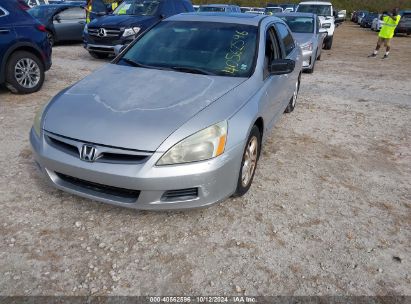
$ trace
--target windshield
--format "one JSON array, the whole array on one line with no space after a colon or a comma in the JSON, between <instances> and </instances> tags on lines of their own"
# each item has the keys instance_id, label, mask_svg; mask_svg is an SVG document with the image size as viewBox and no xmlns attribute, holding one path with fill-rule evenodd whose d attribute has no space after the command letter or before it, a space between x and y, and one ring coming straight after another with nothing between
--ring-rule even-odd
<instances>
[{"instance_id":1,"label":"windshield","mask_svg":"<svg viewBox=\"0 0 411 304\"><path fill-rule=\"evenodd\" d=\"M167 69L203 74L239 77L248 77L252 74L257 38L257 26L211 22L199 22L165 21L155 27L139 39L122 58L119 63L150 68Z\"/></svg>"},{"instance_id":2,"label":"windshield","mask_svg":"<svg viewBox=\"0 0 411 304\"><path fill-rule=\"evenodd\" d=\"M329 5L310 5L302 4L298 6L297 11L298 12L312 13L316 14L320 16L332 16L331 6Z\"/></svg>"},{"instance_id":3,"label":"windshield","mask_svg":"<svg viewBox=\"0 0 411 304\"><path fill-rule=\"evenodd\" d=\"M151 16L156 14L159 5L159 1L141 0L125 0L117 7L113 13L113 14L118 15L136 15Z\"/></svg>"},{"instance_id":4,"label":"windshield","mask_svg":"<svg viewBox=\"0 0 411 304\"><path fill-rule=\"evenodd\" d=\"M206 6L201 6L199 10L199 12L225 12L225 8L223 7Z\"/></svg>"},{"instance_id":5,"label":"windshield","mask_svg":"<svg viewBox=\"0 0 411 304\"><path fill-rule=\"evenodd\" d=\"M297 33L313 33L314 31L314 19L310 17L299 17L285 16L281 16L280 18L287 23L292 32Z\"/></svg>"},{"instance_id":6,"label":"windshield","mask_svg":"<svg viewBox=\"0 0 411 304\"><path fill-rule=\"evenodd\" d=\"M37 19L47 19L51 17L53 13L57 10L57 8L52 6L45 5L43 6L37 6L32 8L28 10L28 13L33 17Z\"/></svg>"}]
</instances>

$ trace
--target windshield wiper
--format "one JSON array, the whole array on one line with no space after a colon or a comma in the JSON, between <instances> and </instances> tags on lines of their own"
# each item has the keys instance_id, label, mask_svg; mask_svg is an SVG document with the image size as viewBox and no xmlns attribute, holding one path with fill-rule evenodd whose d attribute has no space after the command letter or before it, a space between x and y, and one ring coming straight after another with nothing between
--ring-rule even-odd
<instances>
[{"instance_id":1,"label":"windshield wiper","mask_svg":"<svg viewBox=\"0 0 411 304\"><path fill-rule=\"evenodd\" d=\"M180 66L173 66L175 67L170 67L170 69L178 71L192 73L196 74L209 75L216 75L216 74L206 70L199 68L190 67Z\"/></svg>"},{"instance_id":2,"label":"windshield wiper","mask_svg":"<svg viewBox=\"0 0 411 304\"><path fill-rule=\"evenodd\" d=\"M145 65L131 59L125 58L124 57L120 59L127 63L135 67L152 68L156 68L153 66Z\"/></svg>"}]
</instances>

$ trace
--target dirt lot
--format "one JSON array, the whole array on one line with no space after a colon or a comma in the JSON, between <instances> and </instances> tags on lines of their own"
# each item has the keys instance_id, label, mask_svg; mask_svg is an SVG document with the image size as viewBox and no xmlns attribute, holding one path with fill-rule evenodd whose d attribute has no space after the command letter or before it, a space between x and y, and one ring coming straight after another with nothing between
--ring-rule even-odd
<instances>
[{"instance_id":1,"label":"dirt lot","mask_svg":"<svg viewBox=\"0 0 411 304\"><path fill-rule=\"evenodd\" d=\"M0 208L0 295L86 295L90 294L141 295L230 295L243 293L253 295L411 295L411 84L411 37L396 37L389 61L366 58L376 43L376 34L348 23L337 29L333 50L325 52L313 75L303 74L299 103L294 113L283 117L265 147L252 188L242 199L231 199L207 209L164 213L142 212L114 207L73 196L51 188L38 174L31 155L28 134L36 110L60 90L80 79L105 63L90 58L80 45L55 46L53 66L40 93L18 97L0 88L0 139L1 145Z\"/></svg>"}]
</instances>

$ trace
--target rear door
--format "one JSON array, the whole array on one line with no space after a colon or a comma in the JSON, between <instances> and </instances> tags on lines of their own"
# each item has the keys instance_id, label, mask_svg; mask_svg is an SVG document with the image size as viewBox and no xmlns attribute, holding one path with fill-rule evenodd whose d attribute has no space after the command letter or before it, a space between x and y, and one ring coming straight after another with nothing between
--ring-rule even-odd
<instances>
[{"instance_id":1,"label":"rear door","mask_svg":"<svg viewBox=\"0 0 411 304\"><path fill-rule=\"evenodd\" d=\"M83 31L86 21L86 17L85 10L80 7L72 7L64 10L57 14L54 19L53 22L57 38L57 40L63 41L64 40L75 40L82 41L82 35Z\"/></svg>"},{"instance_id":2,"label":"rear door","mask_svg":"<svg viewBox=\"0 0 411 304\"><path fill-rule=\"evenodd\" d=\"M16 36L14 29L12 25L12 15L4 8L0 5L0 70L2 74L0 78L3 78L4 72L5 62L3 62L5 59L5 54L9 48L14 42L15 44Z\"/></svg>"}]
</instances>

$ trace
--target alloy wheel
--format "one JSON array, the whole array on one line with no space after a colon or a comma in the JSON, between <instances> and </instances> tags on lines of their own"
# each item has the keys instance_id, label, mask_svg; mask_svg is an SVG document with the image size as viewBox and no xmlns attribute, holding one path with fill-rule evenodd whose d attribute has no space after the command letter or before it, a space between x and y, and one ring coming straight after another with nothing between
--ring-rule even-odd
<instances>
[{"instance_id":1,"label":"alloy wheel","mask_svg":"<svg viewBox=\"0 0 411 304\"><path fill-rule=\"evenodd\" d=\"M256 167L258 155L258 140L256 136L253 136L248 142L244 157L244 164L243 162L241 181L243 187L247 187L250 182L251 181Z\"/></svg>"},{"instance_id":2,"label":"alloy wheel","mask_svg":"<svg viewBox=\"0 0 411 304\"><path fill-rule=\"evenodd\" d=\"M30 58L23 58L18 60L15 66L14 73L15 78L18 83L23 87L27 89L33 88L39 83L40 79L40 68L36 62Z\"/></svg>"}]
</instances>

